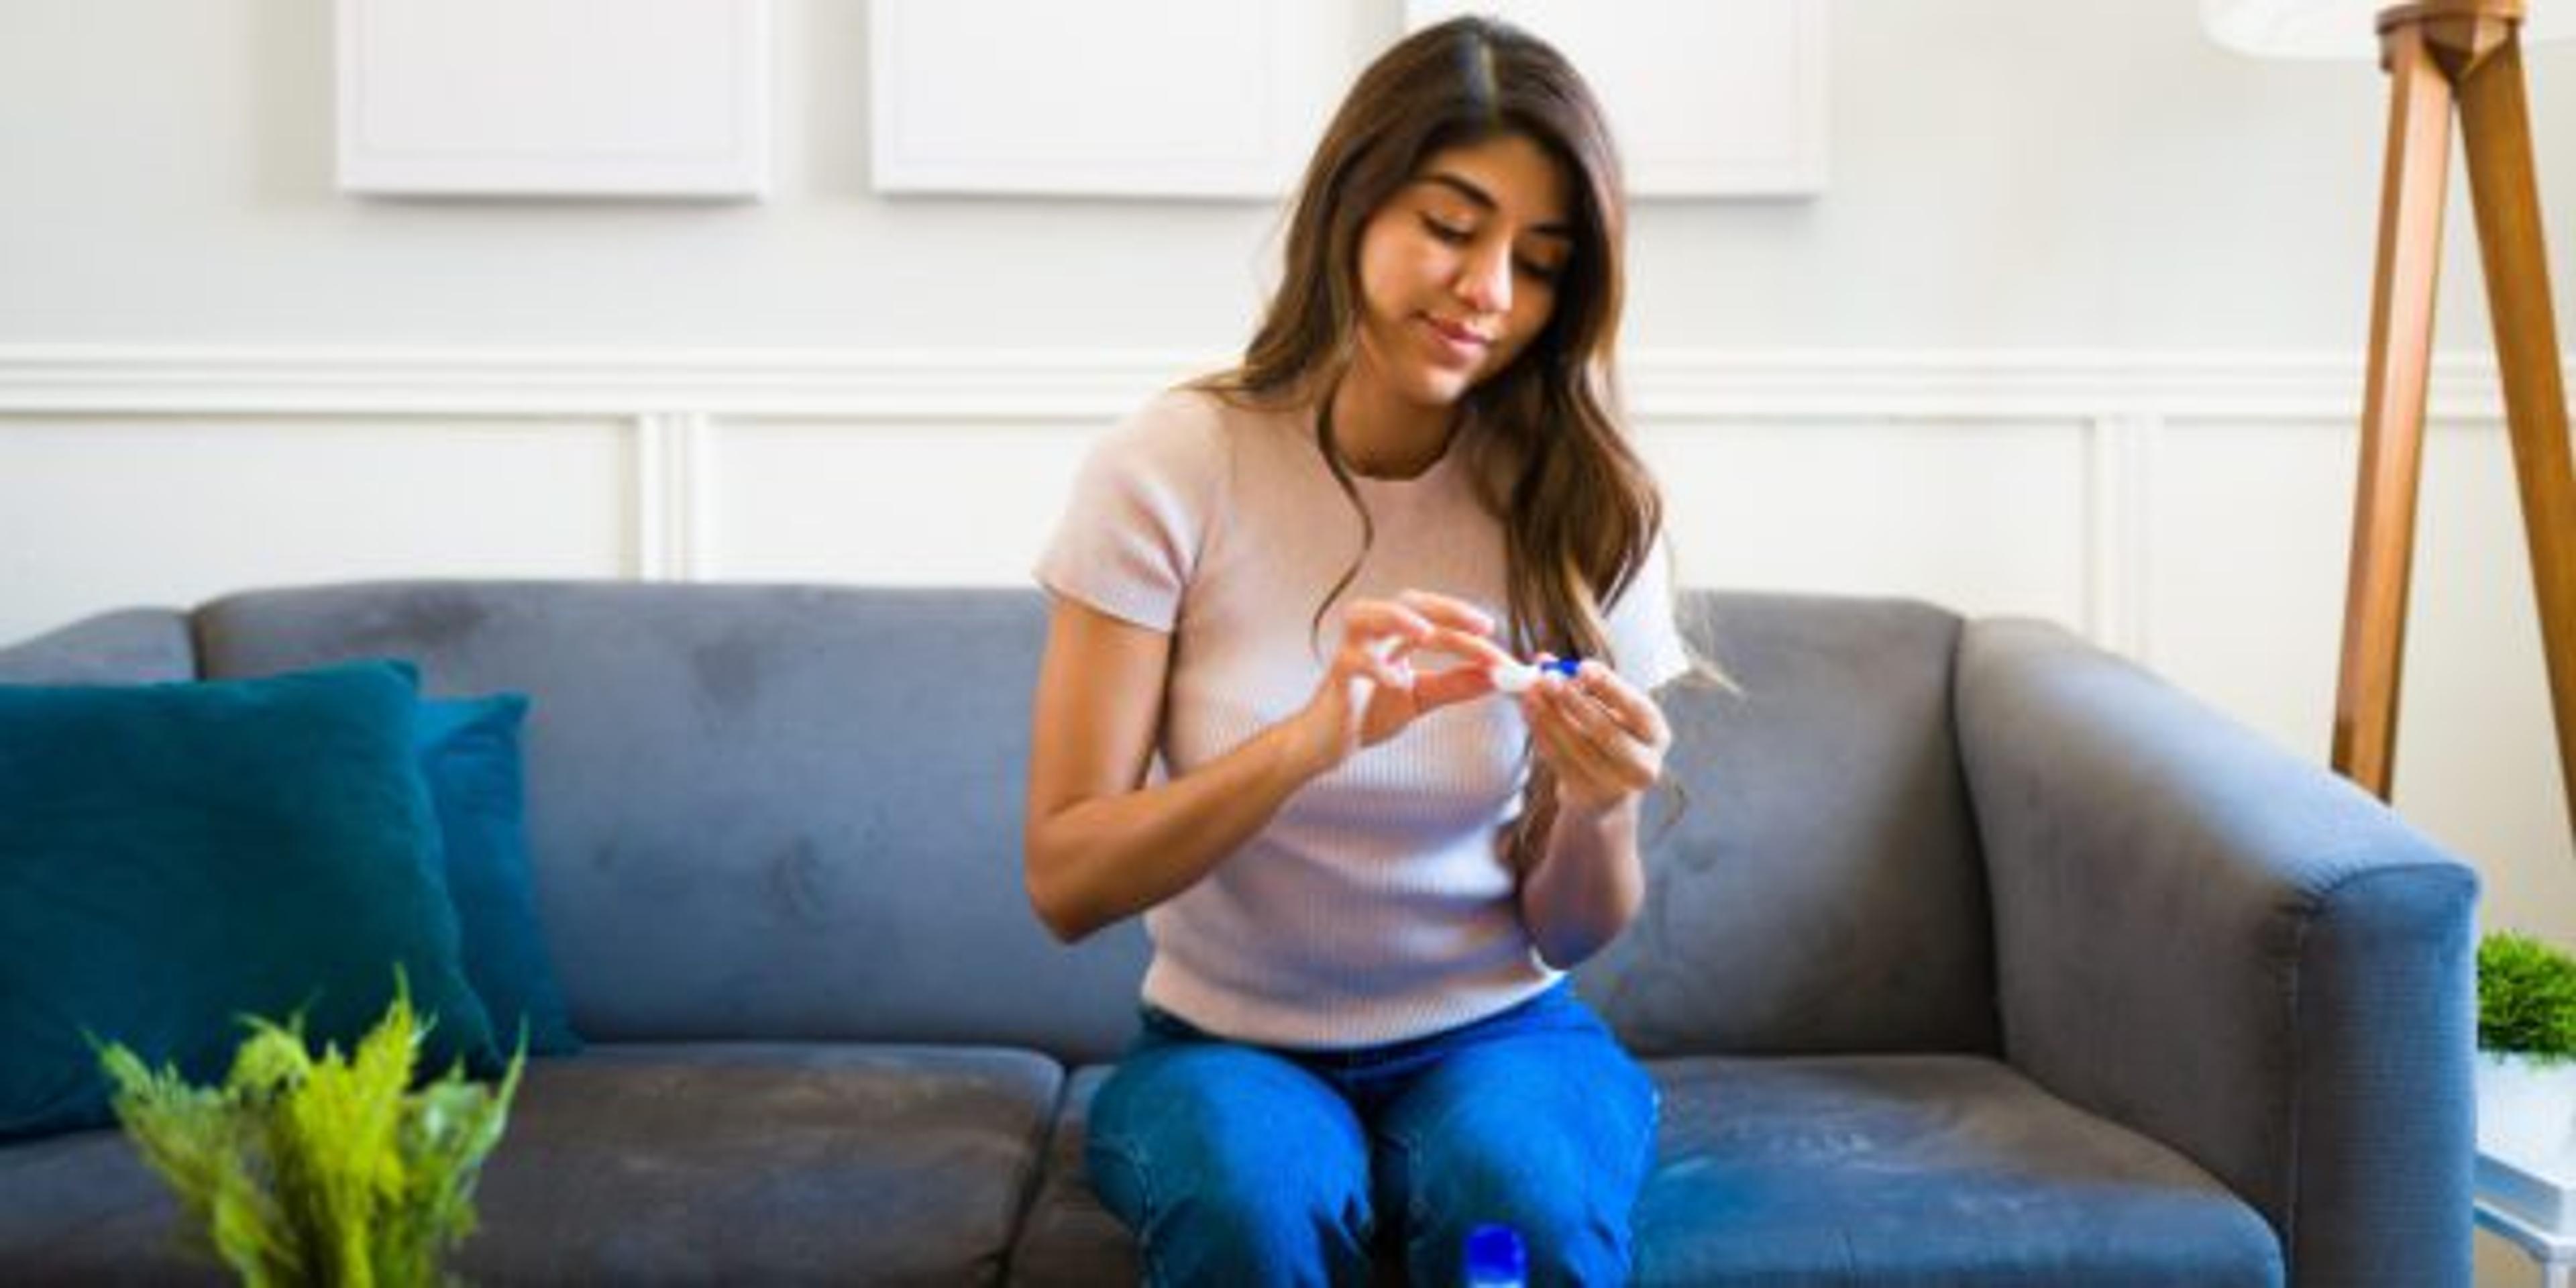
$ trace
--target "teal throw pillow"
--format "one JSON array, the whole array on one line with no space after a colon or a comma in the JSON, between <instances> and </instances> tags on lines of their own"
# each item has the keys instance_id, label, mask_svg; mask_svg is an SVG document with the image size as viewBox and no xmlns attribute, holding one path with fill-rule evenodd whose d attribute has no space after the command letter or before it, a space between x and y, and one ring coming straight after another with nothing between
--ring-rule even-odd
<instances>
[{"instance_id":1,"label":"teal throw pillow","mask_svg":"<svg viewBox=\"0 0 2576 1288\"><path fill-rule=\"evenodd\" d=\"M426 1051L434 1068L462 1058L488 1067L495 1055L487 1016L463 974L456 917L444 882L439 828L414 745L417 673L405 663L372 661L258 679L111 687L0 686L0 1138L112 1122L92 1040L125 1043L153 1066L172 1061L194 1082L220 1081L245 1031L240 1017L303 1015L308 1038L350 1046L388 1006L400 971L417 1009L434 1022Z\"/></svg>"},{"instance_id":2,"label":"teal throw pillow","mask_svg":"<svg viewBox=\"0 0 2576 1288\"><path fill-rule=\"evenodd\" d=\"M465 974L489 1016L496 1042L504 1049L515 1047L524 1024L531 1054L571 1055L582 1049L554 975L538 915L525 834L521 735L529 703L523 694L507 693L475 698L423 700L418 712L414 736L442 832L447 887L458 917Z\"/></svg>"}]
</instances>

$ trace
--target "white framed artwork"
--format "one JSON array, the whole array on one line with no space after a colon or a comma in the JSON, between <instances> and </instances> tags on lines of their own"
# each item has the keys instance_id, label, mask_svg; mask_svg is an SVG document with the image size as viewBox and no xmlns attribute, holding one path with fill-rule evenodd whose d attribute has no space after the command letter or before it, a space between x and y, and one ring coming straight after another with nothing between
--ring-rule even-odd
<instances>
[{"instance_id":1,"label":"white framed artwork","mask_svg":"<svg viewBox=\"0 0 2576 1288\"><path fill-rule=\"evenodd\" d=\"M352 194L756 199L768 188L771 42L770 0L336 0L338 184Z\"/></svg>"},{"instance_id":2,"label":"white framed artwork","mask_svg":"<svg viewBox=\"0 0 2576 1288\"><path fill-rule=\"evenodd\" d=\"M1797 197L1821 193L1827 178L1826 2L1817 0L1405 0L1408 27L1413 30L1466 12L1487 13L1521 26L1557 46L1596 90L1618 140L1631 193L1640 198Z\"/></svg>"},{"instance_id":3,"label":"white framed artwork","mask_svg":"<svg viewBox=\"0 0 2576 1288\"><path fill-rule=\"evenodd\" d=\"M1078 4L1001 0L870 0L872 183L879 193L1276 200L1288 194L1350 74L1366 14L1352 4L1297 0L1092 0Z\"/></svg>"}]
</instances>

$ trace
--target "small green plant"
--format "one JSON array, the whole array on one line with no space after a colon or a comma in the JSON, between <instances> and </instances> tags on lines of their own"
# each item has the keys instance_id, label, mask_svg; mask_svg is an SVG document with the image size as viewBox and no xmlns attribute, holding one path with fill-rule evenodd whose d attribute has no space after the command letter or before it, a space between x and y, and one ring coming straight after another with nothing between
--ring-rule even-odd
<instances>
[{"instance_id":1,"label":"small green plant","mask_svg":"<svg viewBox=\"0 0 2576 1288\"><path fill-rule=\"evenodd\" d=\"M2477 950L2478 1045L2483 1050L2524 1054L2548 1065L2576 1060L2576 958L2538 939L2514 933L2496 933L2482 937Z\"/></svg>"},{"instance_id":2,"label":"small green plant","mask_svg":"<svg viewBox=\"0 0 2576 1288\"><path fill-rule=\"evenodd\" d=\"M500 1139L525 1061L524 1040L497 1088L473 1083L456 1067L412 1090L416 1061L427 1030L401 987L381 1022L345 1058L334 1043L316 1057L307 1048L300 1014L283 1025L255 1017L222 1088L191 1087L174 1067L152 1070L122 1044L101 1049L116 1114L146 1162L172 1186L201 1241L247 1284L403 1288L442 1283L441 1257L476 1228L472 1195L483 1160Z\"/></svg>"}]
</instances>

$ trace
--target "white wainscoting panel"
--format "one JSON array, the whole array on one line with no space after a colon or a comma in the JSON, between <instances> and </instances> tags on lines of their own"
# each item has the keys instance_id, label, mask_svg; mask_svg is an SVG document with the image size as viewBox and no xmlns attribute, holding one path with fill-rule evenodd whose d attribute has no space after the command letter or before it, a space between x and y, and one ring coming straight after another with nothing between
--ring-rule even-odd
<instances>
[{"instance_id":1,"label":"white wainscoting panel","mask_svg":"<svg viewBox=\"0 0 2576 1288\"><path fill-rule=\"evenodd\" d=\"M1977 614L2004 613L2041 616L2089 629L2086 425L2080 421L1979 421L1936 419L1899 423L1874 418L1724 423L1654 420L1643 430L1641 447L1666 490L1675 555L1683 582L1783 590L1912 596Z\"/></svg>"},{"instance_id":2,"label":"white wainscoting panel","mask_svg":"<svg viewBox=\"0 0 2576 1288\"><path fill-rule=\"evenodd\" d=\"M2218 418L2170 420L2156 445L2145 530L2149 559L2144 599L2153 606L2138 651L2161 671L2281 741L2321 760L2331 727L2358 434L2321 419Z\"/></svg>"},{"instance_id":3,"label":"white wainscoting panel","mask_svg":"<svg viewBox=\"0 0 2576 1288\"><path fill-rule=\"evenodd\" d=\"M184 605L249 587L359 578L437 576L617 577L631 574L632 441L626 427L615 422L429 419L0 416L0 639L17 639L99 610L145 604Z\"/></svg>"},{"instance_id":4,"label":"white wainscoting panel","mask_svg":"<svg viewBox=\"0 0 2576 1288\"><path fill-rule=\"evenodd\" d=\"M703 571L713 578L933 585L1030 585L1030 569L1053 526L1074 472L1099 423L955 424L920 430L849 422L758 420L726 423L714 437L707 479Z\"/></svg>"}]
</instances>

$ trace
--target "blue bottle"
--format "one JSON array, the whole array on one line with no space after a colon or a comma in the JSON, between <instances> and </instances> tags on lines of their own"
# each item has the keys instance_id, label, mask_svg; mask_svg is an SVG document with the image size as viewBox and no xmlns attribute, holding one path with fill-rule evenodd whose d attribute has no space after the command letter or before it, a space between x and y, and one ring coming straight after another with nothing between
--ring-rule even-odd
<instances>
[{"instance_id":1,"label":"blue bottle","mask_svg":"<svg viewBox=\"0 0 2576 1288\"><path fill-rule=\"evenodd\" d=\"M1515 1229L1509 1225L1488 1223L1474 1227L1465 1240L1464 1281L1467 1288L1524 1288L1526 1281L1526 1252L1523 1242Z\"/></svg>"}]
</instances>

